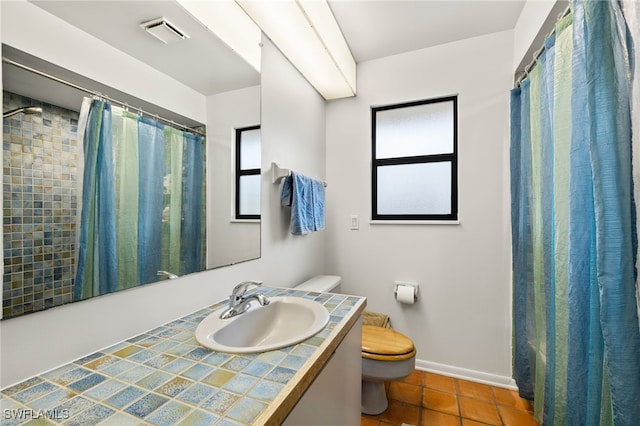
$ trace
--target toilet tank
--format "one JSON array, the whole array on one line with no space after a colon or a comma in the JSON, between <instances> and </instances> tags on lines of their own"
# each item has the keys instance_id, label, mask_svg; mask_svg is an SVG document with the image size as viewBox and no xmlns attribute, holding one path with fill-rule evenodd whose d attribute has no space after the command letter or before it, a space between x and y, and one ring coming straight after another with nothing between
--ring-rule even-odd
<instances>
[{"instance_id":1,"label":"toilet tank","mask_svg":"<svg viewBox=\"0 0 640 426\"><path fill-rule=\"evenodd\" d=\"M341 276L332 275L319 275L321 276L316 276L300 284L295 287L296 289L305 291L328 292L333 292L335 293L340 291Z\"/></svg>"}]
</instances>

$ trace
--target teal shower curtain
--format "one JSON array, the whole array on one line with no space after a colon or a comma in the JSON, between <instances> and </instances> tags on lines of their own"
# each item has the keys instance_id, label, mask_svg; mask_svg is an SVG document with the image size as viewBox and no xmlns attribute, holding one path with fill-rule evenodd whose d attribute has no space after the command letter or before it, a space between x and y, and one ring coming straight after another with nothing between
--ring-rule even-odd
<instances>
[{"instance_id":1,"label":"teal shower curtain","mask_svg":"<svg viewBox=\"0 0 640 426\"><path fill-rule=\"evenodd\" d=\"M511 166L514 344L514 375L522 396L534 400L535 418L545 425L637 425L640 420L640 329L636 296L637 210L633 194L631 105L630 96L632 59L637 51L618 2L573 0L569 15L559 21L534 69L511 95Z\"/></svg>"},{"instance_id":2,"label":"teal shower curtain","mask_svg":"<svg viewBox=\"0 0 640 426\"><path fill-rule=\"evenodd\" d=\"M74 298L77 300L158 281L158 271L167 271L178 276L204 269L204 152L203 137L163 125L157 121L128 112L101 100L93 100L89 110L83 141L85 159L76 280L74 286Z\"/></svg>"}]
</instances>

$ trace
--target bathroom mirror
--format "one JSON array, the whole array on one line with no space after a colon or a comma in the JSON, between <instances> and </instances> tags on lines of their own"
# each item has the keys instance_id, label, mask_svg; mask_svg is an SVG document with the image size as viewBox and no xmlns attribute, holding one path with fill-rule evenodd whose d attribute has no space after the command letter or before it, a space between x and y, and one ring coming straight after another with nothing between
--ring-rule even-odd
<instances>
[{"instance_id":1,"label":"bathroom mirror","mask_svg":"<svg viewBox=\"0 0 640 426\"><path fill-rule=\"evenodd\" d=\"M82 98L90 95L49 78L43 77L3 61L3 112L31 103L45 106L45 114L17 114L7 120L23 120L30 125L19 131L3 119L3 165L4 175L3 196L4 230L3 234L4 262L2 320L80 300L74 294L77 265L78 216L82 210L80 194L71 177L83 174L83 164L75 162L73 144L83 143L73 138ZM206 232L206 240L202 246L203 260L199 270L230 265L260 257L260 219L240 220L235 217L235 137L237 129L260 124L260 74L246 64L246 72L237 73L232 89L217 80L225 80L217 75L206 82L207 88L197 88L206 98L207 123L198 122L124 93L116 87L108 87L74 72L25 53L11 46L2 44L2 57L105 95L146 111L151 119L162 117L206 133L205 140L206 176L204 180L205 200L202 205L206 212L202 225ZM90 2L33 2L66 21L81 28L76 20L93 23L109 19L91 19L90 14L119 16L118 23L129 22L144 8L147 14L176 12L174 2L152 2L99 2L97 8L89 7ZM40 146L18 144L18 139L34 137L32 125L42 125L43 121L48 125L64 123L51 131L56 134L56 140L40 142L60 150L56 160L43 158ZM55 181L61 192L47 197L36 196L33 173L40 175L40 170ZM31 195L25 197L11 192L12 183L19 184ZM157 275L156 280L174 278L173 270ZM205 52L190 52L197 57L209 55L220 47L214 47ZM238 62L237 55L229 50L220 56ZM90 32L107 43L115 44L100 35L99 30ZM183 11L180 20L194 19ZM141 59L150 64L154 57ZM179 74L169 74L174 78L180 80ZM40 216L36 220L34 209ZM193 28L202 26L197 22Z\"/></svg>"}]
</instances>

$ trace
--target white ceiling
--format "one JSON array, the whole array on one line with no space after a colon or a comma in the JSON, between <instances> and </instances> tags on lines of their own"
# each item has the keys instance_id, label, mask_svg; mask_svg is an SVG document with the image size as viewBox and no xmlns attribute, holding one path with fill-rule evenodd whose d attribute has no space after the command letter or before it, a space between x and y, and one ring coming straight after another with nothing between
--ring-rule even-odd
<instances>
[{"instance_id":1,"label":"white ceiling","mask_svg":"<svg viewBox=\"0 0 640 426\"><path fill-rule=\"evenodd\" d=\"M259 74L173 0L103 1L98 0L86 1L30 0L36 5L191 87L201 93L207 95L259 84ZM444 1L426 0L329 0L330 5L348 43L356 62L360 62L513 28L526 0L448 0ZM163 16L191 36L189 40L164 45L140 28L139 23Z\"/></svg>"},{"instance_id":2,"label":"white ceiling","mask_svg":"<svg viewBox=\"0 0 640 426\"><path fill-rule=\"evenodd\" d=\"M329 0L330 6L350 47L356 62L360 62L397 54L514 28L526 1L527 0L447 0L443 1L435 0Z\"/></svg>"}]
</instances>

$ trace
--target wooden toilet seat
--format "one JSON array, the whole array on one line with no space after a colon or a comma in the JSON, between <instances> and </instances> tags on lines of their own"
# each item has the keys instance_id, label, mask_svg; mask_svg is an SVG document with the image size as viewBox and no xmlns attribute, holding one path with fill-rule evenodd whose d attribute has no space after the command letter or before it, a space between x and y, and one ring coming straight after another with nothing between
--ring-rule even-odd
<instances>
[{"instance_id":1,"label":"wooden toilet seat","mask_svg":"<svg viewBox=\"0 0 640 426\"><path fill-rule=\"evenodd\" d=\"M400 361L408 359L416 355L416 351L412 340L406 336L392 329L367 325L363 325L362 330L362 357L369 359L383 361Z\"/></svg>"}]
</instances>

